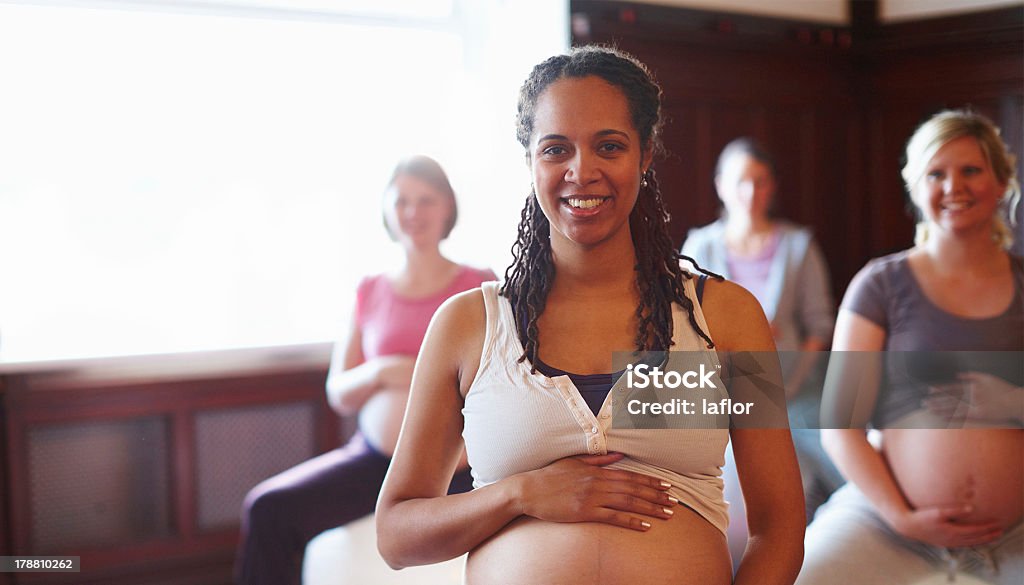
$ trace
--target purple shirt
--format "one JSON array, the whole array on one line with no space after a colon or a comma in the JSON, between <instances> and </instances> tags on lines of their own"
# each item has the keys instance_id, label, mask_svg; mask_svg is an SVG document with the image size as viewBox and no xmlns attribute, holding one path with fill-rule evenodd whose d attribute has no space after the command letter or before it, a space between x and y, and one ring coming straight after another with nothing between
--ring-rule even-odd
<instances>
[{"instance_id":1,"label":"purple shirt","mask_svg":"<svg viewBox=\"0 0 1024 585\"><path fill-rule=\"evenodd\" d=\"M741 257L731 251L727 252L727 264L732 280L752 293L764 308L772 305L771 299L769 299L768 288L773 259L778 248L780 239L778 230L775 230L764 247L755 257Z\"/></svg>"}]
</instances>

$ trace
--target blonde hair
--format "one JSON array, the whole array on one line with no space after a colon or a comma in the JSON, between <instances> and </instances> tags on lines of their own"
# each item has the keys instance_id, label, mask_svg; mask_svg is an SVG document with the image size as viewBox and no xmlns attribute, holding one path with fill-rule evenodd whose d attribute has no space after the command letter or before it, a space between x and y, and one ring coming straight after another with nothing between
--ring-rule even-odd
<instances>
[{"instance_id":1,"label":"blonde hair","mask_svg":"<svg viewBox=\"0 0 1024 585\"><path fill-rule=\"evenodd\" d=\"M913 201L913 186L924 176L928 164L939 149L953 140L966 136L973 137L977 142L997 181L1007 186L1002 198L1007 207L1008 215L1012 218L1012 211L1019 201L1021 193L1016 177L1015 158L1001 138L999 129L988 118L969 110L946 110L936 114L918 127L908 142L906 148L906 165L900 170L908 193ZM1013 243L1013 232L997 210L993 225L993 239L1007 250ZM919 218L914 242L920 246L928 239L928 223Z\"/></svg>"}]
</instances>

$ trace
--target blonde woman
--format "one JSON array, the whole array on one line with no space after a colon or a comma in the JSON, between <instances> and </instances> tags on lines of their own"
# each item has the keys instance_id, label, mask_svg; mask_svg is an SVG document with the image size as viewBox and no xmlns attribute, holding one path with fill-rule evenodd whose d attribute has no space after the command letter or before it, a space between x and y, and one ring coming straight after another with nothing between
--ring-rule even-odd
<instances>
[{"instance_id":1,"label":"blonde woman","mask_svg":"<svg viewBox=\"0 0 1024 585\"><path fill-rule=\"evenodd\" d=\"M850 421L840 404L855 405L851 428L822 430L823 444L849 482L820 511L806 534L807 558L798 584L909 584L936 572L967 572L992 583L1018 585L1024 581L1024 432L1021 428L1021 383L978 371L961 372L944 386L957 386L965 405L957 425L970 428L950 429L932 383L895 384L901 377L894 354L865 369L869 353L846 358L834 354L828 377L844 381L833 394L828 384L823 413L840 416L834 422ZM945 111L925 122L908 141L903 177L920 219L915 247L870 262L853 280L841 305L832 350L842 352L922 352L967 351L988 352L1024 350L1024 263L1007 252L1012 234L1001 217L1000 206L1019 197L1012 158L994 126L982 116L966 111ZM880 448L874 447L857 427L868 420L882 432ZM842 366L852 361L861 361L860 373L871 372L871 379L860 378L858 384L845 383L853 369ZM942 364L932 363L923 374L939 370ZM881 379L889 380L889 388L878 391ZM856 385L856 396L842 395Z\"/></svg>"}]
</instances>

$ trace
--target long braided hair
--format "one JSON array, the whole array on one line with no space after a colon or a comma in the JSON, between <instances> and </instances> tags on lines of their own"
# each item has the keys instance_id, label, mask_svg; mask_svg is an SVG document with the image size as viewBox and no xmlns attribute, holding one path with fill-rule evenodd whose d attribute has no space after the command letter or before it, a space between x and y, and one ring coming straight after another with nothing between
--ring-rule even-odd
<instances>
[{"instance_id":1,"label":"long braided hair","mask_svg":"<svg viewBox=\"0 0 1024 585\"><path fill-rule=\"evenodd\" d=\"M636 253L637 263L634 268L641 301L635 312L638 325L635 341L636 351L667 350L673 344L671 305L677 302L687 310L690 324L711 349L715 345L695 320L693 303L684 293L684 280L693 277L679 266L679 258L688 259L696 269L717 279L723 278L701 268L691 259L676 252L668 232L669 215L665 209L654 170L649 168L644 175L637 201L629 217L631 234ZM645 66L632 56L613 48L598 46L574 48L569 54L551 57L535 67L520 90L517 120L517 138L528 152L533 130L536 105L541 94L554 82L565 77L581 78L594 75L619 88L627 99L630 115L643 145L658 155L664 151L661 141L661 90ZM522 211L517 240L512 248L513 262L505 271L505 280L498 294L509 299L517 319L525 319L525 327L520 327L524 352L519 361L529 359L535 370L539 349L538 320L544 309L555 274L550 241L550 225L539 204L535 193L531 192Z\"/></svg>"}]
</instances>

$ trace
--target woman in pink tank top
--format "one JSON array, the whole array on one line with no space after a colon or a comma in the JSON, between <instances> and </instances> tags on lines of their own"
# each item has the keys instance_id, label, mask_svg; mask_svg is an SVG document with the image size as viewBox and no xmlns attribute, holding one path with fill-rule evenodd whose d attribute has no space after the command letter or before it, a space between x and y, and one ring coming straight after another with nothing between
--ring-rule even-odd
<instances>
[{"instance_id":1,"label":"woman in pink tank top","mask_svg":"<svg viewBox=\"0 0 1024 585\"><path fill-rule=\"evenodd\" d=\"M301 558L307 542L325 530L341 526L372 512L401 426L416 356L433 313L448 297L496 278L492 272L458 264L441 255L439 246L455 226L457 211L454 192L440 164L426 156L413 156L397 165L384 196L384 226L405 251L405 262L398 270L364 278L358 286L355 310L344 338L336 346L327 381L328 403L341 415L358 416L359 430L345 446L305 462L259 484L246 496L243 513L242 542L236 567L236 581L245 585L298 585L301 577ZM452 493L469 490L472 481L463 463L449 486Z\"/></svg>"}]
</instances>

